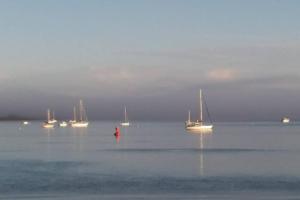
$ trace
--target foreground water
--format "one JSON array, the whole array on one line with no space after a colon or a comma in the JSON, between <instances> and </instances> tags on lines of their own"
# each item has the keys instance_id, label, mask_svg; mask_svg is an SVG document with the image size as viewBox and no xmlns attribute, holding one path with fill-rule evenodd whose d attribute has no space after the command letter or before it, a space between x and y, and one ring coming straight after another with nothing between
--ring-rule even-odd
<instances>
[{"instance_id":1,"label":"foreground water","mask_svg":"<svg viewBox=\"0 0 300 200\"><path fill-rule=\"evenodd\" d=\"M212 134L196 134L184 132L183 123L136 123L131 127L121 130L121 137L118 142L113 135L115 122L92 122L87 129L62 128L58 127L52 130L41 129L41 122L34 122L27 126L23 126L16 122L2 122L0 126L0 199L300 199L300 125L294 124L286 126L279 123L217 123Z\"/></svg>"}]
</instances>

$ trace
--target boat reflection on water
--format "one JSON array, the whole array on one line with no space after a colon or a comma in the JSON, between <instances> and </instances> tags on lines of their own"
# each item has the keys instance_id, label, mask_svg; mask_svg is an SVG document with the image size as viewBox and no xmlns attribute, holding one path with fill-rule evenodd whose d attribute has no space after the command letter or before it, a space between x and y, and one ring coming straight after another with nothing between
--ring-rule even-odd
<instances>
[{"instance_id":1,"label":"boat reflection on water","mask_svg":"<svg viewBox=\"0 0 300 200\"><path fill-rule=\"evenodd\" d=\"M203 176L204 174L204 167L203 152L203 147L204 149L203 142L203 133L201 133L199 138L200 148L200 176Z\"/></svg>"},{"instance_id":2,"label":"boat reflection on water","mask_svg":"<svg viewBox=\"0 0 300 200\"><path fill-rule=\"evenodd\" d=\"M68 129L70 132L72 139L72 147L74 152L76 152L76 155L78 159L83 159L84 155L84 153L86 146L86 141L88 133L88 129L90 128L86 127L88 128L72 128Z\"/></svg>"},{"instance_id":3,"label":"boat reflection on water","mask_svg":"<svg viewBox=\"0 0 300 200\"><path fill-rule=\"evenodd\" d=\"M203 156L204 148L204 141L205 137L210 136L212 133L213 132L212 129L204 129L202 130L188 130L187 133L195 135L199 137L199 141L198 145L200 154L199 155L199 172L200 176L204 176L204 154Z\"/></svg>"},{"instance_id":4,"label":"boat reflection on water","mask_svg":"<svg viewBox=\"0 0 300 200\"><path fill-rule=\"evenodd\" d=\"M212 134L213 133L213 129L202 129L200 130L186 130L187 133L198 135Z\"/></svg>"},{"instance_id":5,"label":"boat reflection on water","mask_svg":"<svg viewBox=\"0 0 300 200\"><path fill-rule=\"evenodd\" d=\"M119 135L115 135L116 143L119 144L121 136Z\"/></svg>"}]
</instances>

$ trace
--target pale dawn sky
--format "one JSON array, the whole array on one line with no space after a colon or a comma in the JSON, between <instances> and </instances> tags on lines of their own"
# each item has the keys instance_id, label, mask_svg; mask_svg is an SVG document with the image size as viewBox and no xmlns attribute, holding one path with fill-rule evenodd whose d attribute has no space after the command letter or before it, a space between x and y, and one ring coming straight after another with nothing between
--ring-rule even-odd
<instances>
[{"instance_id":1,"label":"pale dawn sky","mask_svg":"<svg viewBox=\"0 0 300 200\"><path fill-rule=\"evenodd\" d=\"M242 121L279 120L282 116L287 115L296 120L300 120L300 1L296 0L167 0L156 0L71 0L0 0L0 90L1 94L0 115L17 114L34 117L43 117L48 107L54 109L58 118L71 117L73 105L82 97L91 119L121 119L124 105L128 108L129 117L136 120L186 120L187 110L191 109L194 117L198 116L198 89L202 88L213 119L217 121Z\"/></svg>"}]
</instances>

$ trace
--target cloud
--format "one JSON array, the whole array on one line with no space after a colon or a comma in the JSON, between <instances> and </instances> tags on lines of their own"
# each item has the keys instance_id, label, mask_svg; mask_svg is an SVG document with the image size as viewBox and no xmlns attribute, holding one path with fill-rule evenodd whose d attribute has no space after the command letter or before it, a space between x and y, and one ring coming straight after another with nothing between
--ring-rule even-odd
<instances>
[{"instance_id":1,"label":"cloud","mask_svg":"<svg viewBox=\"0 0 300 200\"><path fill-rule=\"evenodd\" d=\"M194 70L195 73L190 74L190 69L175 67L171 70L167 67L152 66L129 66L131 67L123 66L115 66L113 67L93 67L90 72L90 76L98 87L99 90L101 88L102 91L107 91L107 94L132 95L156 95L181 89L199 82L199 70Z\"/></svg>"},{"instance_id":2,"label":"cloud","mask_svg":"<svg viewBox=\"0 0 300 200\"><path fill-rule=\"evenodd\" d=\"M90 70L90 76L94 82L98 85L99 88L106 91L111 94L115 93L124 94L134 93L147 90L154 88L160 87L163 85L161 81L163 80L164 72L159 69L155 68L145 67L136 67L138 66L130 67L118 67L95 67Z\"/></svg>"},{"instance_id":3,"label":"cloud","mask_svg":"<svg viewBox=\"0 0 300 200\"><path fill-rule=\"evenodd\" d=\"M281 89L288 90L298 89L300 85L300 76L296 74L285 74L277 76L262 77L258 77L254 79L244 80L243 82L239 82L241 86L244 82L244 85L248 87L251 86L255 88L277 89Z\"/></svg>"},{"instance_id":4,"label":"cloud","mask_svg":"<svg viewBox=\"0 0 300 200\"><path fill-rule=\"evenodd\" d=\"M142 78L142 75L140 70L136 68L130 67L99 67L97 68L92 68L90 72L92 77L98 82L107 85L105 84L114 85L118 85L122 83L125 84L131 84ZM149 73L148 69L144 69L145 73ZM120 87L122 86L121 84Z\"/></svg>"},{"instance_id":5,"label":"cloud","mask_svg":"<svg viewBox=\"0 0 300 200\"><path fill-rule=\"evenodd\" d=\"M230 81L237 80L239 76L239 74L238 70L227 68L216 68L207 72L206 77L208 80L213 81Z\"/></svg>"}]
</instances>

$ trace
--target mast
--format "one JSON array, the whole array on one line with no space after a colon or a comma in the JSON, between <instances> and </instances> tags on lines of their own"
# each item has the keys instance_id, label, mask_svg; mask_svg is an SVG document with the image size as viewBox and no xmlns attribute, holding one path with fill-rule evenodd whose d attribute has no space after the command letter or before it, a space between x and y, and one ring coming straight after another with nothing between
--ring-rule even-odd
<instances>
[{"instance_id":1,"label":"mast","mask_svg":"<svg viewBox=\"0 0 300 200\"><path fill-rule=\"evenodd\" d=\"M73 114L74 122L76 122L76 107L74 105L73 110Z\"/></svg>"},{"instance_id":2,"label":"mast","mask_svg":"<svg viewBox=\"0 0 300 200\"><path fill-rule=\"evenodd\" d=\"M82 106L83 113L83 117L84 121L88 121L87 114L86 113L86 109Z\"/></svg>"},{"instance_id":3,"label":"mast","mask_svg":"<svg viewBox=\"0 0 300 200\"><path fill-rule=\"evenodd\" d=\"M204 121L203 120L202 106L202 91L200 88L200 122Z\"/></svg>"},{"instance_id":4,"label":"mast","mask_svg":"<svg viewBox=\"0 0 300 200\"><path fill-rule=\"evenodd\" d=\"M49 123L50 119L50 109L47 109L47 120Z\"/></svg>"},{"instance_id":5,"label":"mast","mask_svg":"<svg viewBox=\"0 0 300 200\"><path fill-rule=\"evenodd\" d=\"M127 118L126 105L124 108L124 118L125 122L127 122Z\"/></svg>"},{"instance_id":6,"label":"mast","mask_svg":"<svg viewBox=\"0 0 300 200\"><path fill-rule=\"evenodd\" d=\"M80 100L79 107L80 121L83 121L83 115L82 117L83 109L83 105L82 100Z\"/></svg>"},{"instance_id":7,"label":"mast","mask_svg":"<svg viewBox=\"0 0 300 200\"><path fill-rule=\"evenodd\" d=\"M190 122L190 109L188 112L188 122Z\"/></svg>"}]
</instances>

